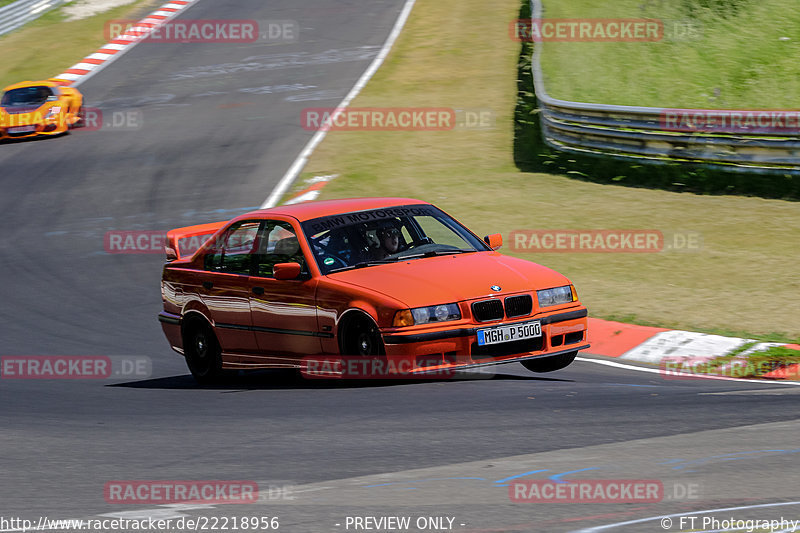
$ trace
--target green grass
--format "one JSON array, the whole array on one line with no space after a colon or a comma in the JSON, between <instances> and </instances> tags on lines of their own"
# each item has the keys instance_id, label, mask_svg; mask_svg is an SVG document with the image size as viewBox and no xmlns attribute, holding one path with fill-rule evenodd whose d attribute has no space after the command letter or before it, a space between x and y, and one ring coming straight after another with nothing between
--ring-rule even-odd
<instances>
[{"instance_id":1,"label":"green grass","mask_svg":"<svg viewBox=\"0 0 800 533\"><path fill-rule=\"evenodd\" d=\"M765 350L751 353L743 357L738 355L756 343L748 343L725 355L710 360L695 368L695 372L728 377L747 378L757 378L774 370L800 363L800 351L793 349L781 347L770 347ZM726 368L729 363L734 366Z\"/></svg>"},{"instance_id":2,"label":"green grass","mask_svg":"<svg viewBox=\"0 0 800 533\"><path fill-rule=\"evenodd\" d=\"M25 80L47 79L59 74L107 42L103 27L109 19L128 19L141 17L156 4L156 0L140 0L134 4L124 6L84 19L67 22L60 8L51 11L20 29L4 36L0 37L0 56L3 60L0 64L0 88Z\"/></svg>"},{"instance_id":3,"label":"green grass","mask_svg":"<svg viewBox=\"0 0 800 533\"><path fill-rule=\"evenodd\" d=\"M666 21L666 38L659 42L595 43L582 42L542 43L542 64L547 91L551 96L574 101L659 107L757 109L797 109L800 98L800 11L795 0L743 0L731 1L711 0L656 1L628 0L543 0L545 18L654 18ZM698 37L681 40L672 37L675 21L689 21L699 30Z\"/></svg>"},{"instance_id":4,"label":"green grass","mask_svg":"<svg viewBox=\"0 0 800 533\"><path fill-rule=\"evenodd\" d=\"M508 23L519 16L520 3L516 0L497 0L488 11L483 0L420 0L387 61L352 105L356 107L441 106L493 109L496 120L495 129L430 132L331 132L313 154L302 177L336 173L341 175L323 190L322 198L365 196L407 195L436 203L481 235L522 229L583 229L626 228L659 229L664 232L700 231L704 246L694 253L667 252L650 254L513 254L506 247L501 251L550 266L571 278L593 317L633 316L640 321L672 328L747 332L744 336L800 338L800 280L796 275L800 257L800 205L791 202L734 196L708 196L592 183L566 177L556 163L549 173L520 170L515 161L515 113L519 99L517 73L520 45L508 38Z\"/></svg>"}]
</instances>

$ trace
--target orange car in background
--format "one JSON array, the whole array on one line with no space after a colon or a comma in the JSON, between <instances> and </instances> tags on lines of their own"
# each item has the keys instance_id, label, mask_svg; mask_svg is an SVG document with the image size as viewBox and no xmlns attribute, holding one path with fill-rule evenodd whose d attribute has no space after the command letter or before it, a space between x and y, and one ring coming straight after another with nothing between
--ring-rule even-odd
<instances>
[{"instance_id":1,"label":"orange car in background","mask_svg":"<svg viewBox=\"0 0 800 533\"><path fill-rule=\"evenodd\" d=\"M83 96L76 88L66 87L51 81L25 81L5 88L0 103L0 140L47 135L51 136L62 134L75 127L80 127L82 120L81 116L83 101Z\"/></svg>"},{"instance_id":2,"label":"orange car in background","mask_svg":"<svg viewBox=\"0 0 800 533\"><path fill-rule=\"evenodd\" d=\"M498 253L503 238L497 233L482 239L435 206L418 200L402 198L366 198L312 202L255 211L224 222L171 230L168 234L167 259L162 278L163 311L158 316L171 347L185 356L190 371L199 382L213 381L223 370L280 367L301 368L310 355L363 356L404 363L409 375L518 361L534 372L554 371L569 365L586 343L587 313L568 278L544 266ZM181 257L182 242L213 234L191 257Z\"/></svg>"}]
</instances>

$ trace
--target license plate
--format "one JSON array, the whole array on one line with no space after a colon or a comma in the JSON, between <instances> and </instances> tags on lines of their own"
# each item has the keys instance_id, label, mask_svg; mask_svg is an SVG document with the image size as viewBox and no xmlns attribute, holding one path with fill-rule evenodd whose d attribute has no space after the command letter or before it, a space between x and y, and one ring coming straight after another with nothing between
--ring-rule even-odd
<instances>
[{"instance_id":1,"label":"license plate","mask_svg":"<svg viewBox=\"0 0 800 533\"><path fill-rule=\"evenodd\" d=\"M32 125L27 125L29 126L21 126L8 128L8 133L27 133L34 132L36 131L36 127Z\"/></svg>"},{"instance_id":2,"label":"license plate","mask_svg":"<svg viewBox=\"0 0 800 533\"><path fill-rule=\"evenodd\" d=\"M478 345L489 345L528 339L539 337L542 335L540 321L534 321L502 326L478 330L477 334Z\"/></svg>"}]
</instances>

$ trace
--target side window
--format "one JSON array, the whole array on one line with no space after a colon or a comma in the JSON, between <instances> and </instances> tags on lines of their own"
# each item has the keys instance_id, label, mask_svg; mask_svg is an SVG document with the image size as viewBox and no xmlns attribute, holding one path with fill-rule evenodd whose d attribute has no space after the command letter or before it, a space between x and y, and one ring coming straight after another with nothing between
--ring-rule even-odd
<instances>
[{"instance_id":1,"label":"side window","mask_svg":"<svg viewBox=\"0 0 800 533\"><path fill-rule=\"evenodd\" d=\"M229 229L220 239L214 248L205 258L205 269L214 271L239 274L250 274L259 229L261 221L244 221Z\"/></svg>"},{"instance_id":2,"label":"side window","mask_svg":"<svg viewBox=\"0 0 800 533\"><path fill-rule=\"evenodd\" d=\"M278 221L266 221L262 230L259 248L256 261L256 276L263 277L273 277L273 266L278 263L284 263L295 262L300 264L303 271L306 271L306 262L302 252L296 232L288 222Z\"/></svg>"}]
</instances>

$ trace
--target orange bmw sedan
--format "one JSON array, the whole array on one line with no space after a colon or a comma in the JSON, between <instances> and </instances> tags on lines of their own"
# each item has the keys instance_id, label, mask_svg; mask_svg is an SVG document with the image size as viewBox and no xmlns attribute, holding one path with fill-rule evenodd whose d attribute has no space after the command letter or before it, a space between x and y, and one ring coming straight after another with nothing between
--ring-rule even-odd
<instances>
[{"instance_id":1,"label":"orange bmw sedan","mask_svg":"<svg viewBox=\"0 0 800 533\"><path fill-rule=\"evenodd\" d=\"M190 371L198 382L213 382L225 369L302 368L310 356L368 357L393 363L381 368L403 368L405 376L518 361L533 372L548 372L567 367L587 344L587 309L579 302L575 288L566 277L546 267L496 252L503 242L499 233L480 238L433 204L406 198L364 198L312 202L255 211L224 222L177 229L168 232L162 283L163 310L158 317L171 347L185 357ZM183 244L201 238L206 241L191 256L182 257Z\"/></svg>"}]
</instances>

